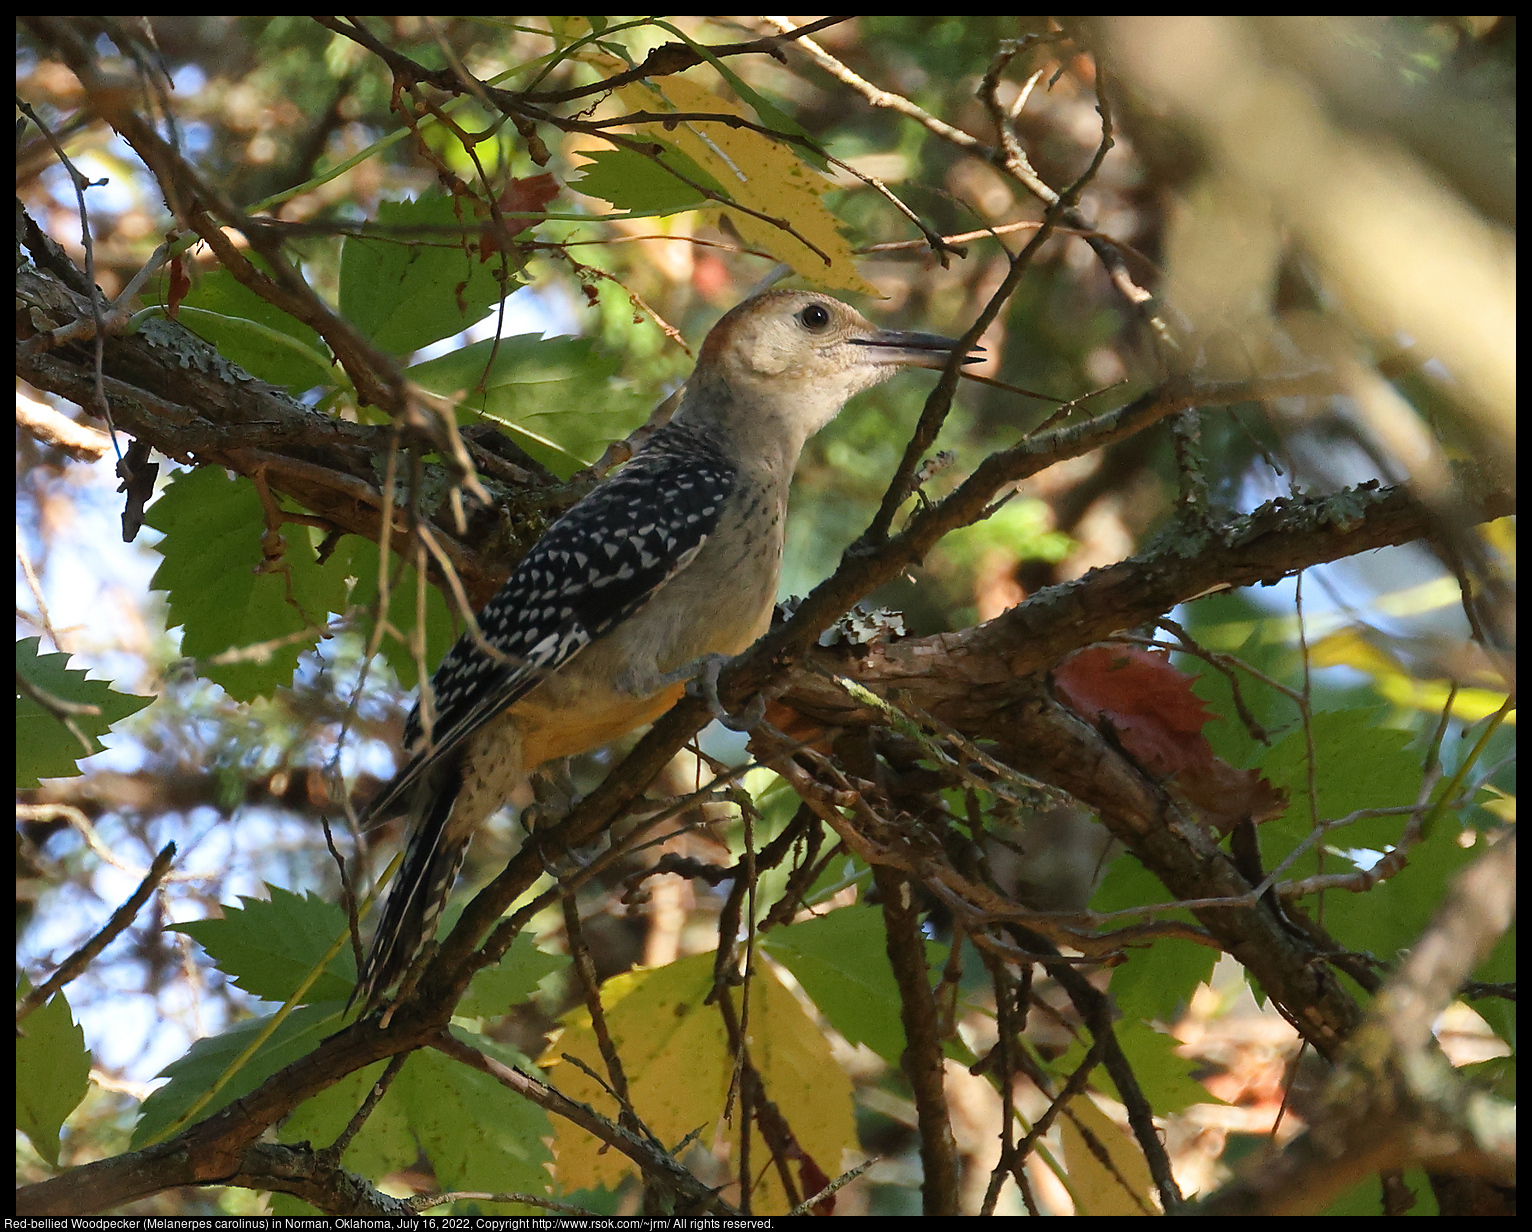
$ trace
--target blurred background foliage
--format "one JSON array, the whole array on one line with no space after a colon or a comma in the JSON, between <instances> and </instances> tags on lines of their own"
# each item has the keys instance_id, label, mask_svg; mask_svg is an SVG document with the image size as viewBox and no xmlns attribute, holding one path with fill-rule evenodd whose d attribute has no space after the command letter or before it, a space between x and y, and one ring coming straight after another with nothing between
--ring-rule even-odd
<instances>
[{"instance_id":1,"label":"blurred background foliage","mask_svg":"<svg viewBox=\"0 0 1532 1232\"><path fill-rule=\"evenodd\" d=\"M73 781L52 781L27 801L78 809L86 825L40 810L18 832L20 964L42 970L84 938L168 838L180 845L183 872L70 993L96 1050L98 1086L70 1130L81 1151L118 1151L149 1076L194 1040L251 1012L253 999L207 971L185 937L161 930L273 885L335 897L336 880L314 820L332 804L324 775L359 673L362 639L345 625L300 662L291 687L246 705L192 672L149 575L158 562L151 543L117 544L111 458L89 469L18 433L18 534L36 585L18 570L18 636L35 635L44 598L66 649L124 691L154 698ZM557 192L535 228L503 333L580 336L580 380L551 394L519 393L517 415L602 416L598 427L567 426L571 460L542 458L563 474L636 425L687 373L706 329L773 269L717 212L622 218L580 186L602 141L568 134L540 167L508 123L472 151L441 124L423 128L433 157L462 180L500 194L551 173ZM377 58L305 17L187 15L146 19L170 83L160 103L186 155L235 203L294 224L289 246L310 283L334 302L341 286L341 230L386 216L388 205L439 191L439 174L390 109L391 80ZM1198 134L1196 108L1176 109L1125 51L1115 145L1079 203L1095 227L1121 244L1140 283L1176 286L1205 348L1188 362L1242 376L1260 347L1305 347L1243 322L1314 322L1369 352L1453 456L1494 465L1492 420L1401 333L1370 329L1296 223L1234 179ZM966 237L964 257L942 266L884 197L835 171L825 198L872 289L857 305L882 324L961 334L1001 278L1042 207L989 165L895 110L878 109L794 50L780 63L764 55L731 58L729 68L836 156L883 182L938 232ZM1396 150L1496 234L1514 225L1515 18L1431 17L1241 24L1242 53L1290 75L1338 140ZM1038 589L1132 554L1172 516L1179 490L1169 429L1161 427L1032 479L993 519L950 537L918 568L871 599L901 609L913 634L959 629L992 617ZM1313 677L1314 709L1375 704L1404 731L1429 731L1442 702L1400 684L1450 680L1494 692L1498 681L1471 640L1443 563L1422 546L1321 570L1307 594L1318 637L1356 626L1367 635L1330 643L1332 670ZM1110 389L1098 406L1125 401L1161 375L1143 327L1079 237L1052 238L984 342L983 374L1063 401ZM901 379L859 398L806 449L795 489L783 593L807 593L869 522L918 416L926 383ZM1217 516L1290 492L1325 491L1400 471L1339 398L1206 415L1202 441ZM882 16L849 20L816 36L845 66L986 143L994 133L975 90L1002 42L1055 31L1043 18ZM162 238L168 219L154 182L112 131L83 108L75 76L24 29L18 36L18 89L95 184L88 192L96 281L116 296ZM367 18L382 42L432 68L456 60L512 89L530 88L553 47L589 33L583 18ZM1081 174L1101 138L1092 59L1044 44L1000 93L1018 105L1016 130L1038 175L1057 187ZM641 911L618 901L633 865L581 899L603 976L704 945L718 905L696 881L672 887ZM926 489L934 497L1049 415L1052 403L970 383L937 443L955 459ZM1286 681L1300 680L1290 587L1274 596L1235 595L1184 617L1214 649L1245 650ZM349 781L387 778L413 679L398 656L368 676L342 767ZM1079 903L1103 865L1099 831L1046 809L1029 830L1026 882ZM18 149L18 198L83 266L76 195L52 150L31 128ZM864 1140L896 1159L913 1147L885 1095L860 1104ZM655 21L612 22L604 37L636 63L675 35ZM473 848L466 876L477 885L502 863L518 832L508 819ZM672 22L704 44L754 38L770 29L690 16ZM568 991L505 1029L529 1053ZM556 90L594 80L590 67L563 58L536 87ZM897 1181L878 1186L861 1210L900 1212L913 1200ZM1485 553L1508 569L1514 533L1502 524L1485 533ZM1445 102L1464 135L1454 144L1420 117ZM483 131L491 118L471 100L453 114L463 130ZM159 1212L207 1210L205 1196L159 1198ZM489 322L416 360L494 334ZM687 76L729 96L715 71L702 65ZM222 278L195 252L194 287ZM221 1209L253 1210L258 1197L231 1191ZM591 782L612 755L594 754L580 781ZM1095 33L1109 49L1126 34L1109 26ZM1226 312L1230 339L1207 325Z\"/></svg>"}]
</instances>

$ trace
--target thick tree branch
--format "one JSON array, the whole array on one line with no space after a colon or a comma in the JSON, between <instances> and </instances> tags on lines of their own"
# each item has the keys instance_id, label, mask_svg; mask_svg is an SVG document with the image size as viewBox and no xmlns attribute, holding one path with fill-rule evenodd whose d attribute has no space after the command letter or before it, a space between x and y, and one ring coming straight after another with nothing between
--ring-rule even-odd
<instances>
[{"instance_id":1,"label":"thick tree branch","mask_svg":"<svg viewBox=\"0 0 1532 1232\"><path fill-rule=\"evenodd\" d=\"M1434 1045L1432 1023L1512 923L1515 913L1516 843L1514 834L1505 836L1456 878L1446 902L1374 1003L1366 1021L1346 1047L1307 1132L1280 1151L1266 1155L1238 1179L1198 1205L1197 1214L1235 1216L1320 1214L1336 1198L1372 1173L1423 1164L1433 1172L1481 1178L1499 1187L1516 1185L1515 1108L1471 1086L1456 1073Z\"/></svg>"},{"instance_id":2,"label":"thick tree branch","mask_svg":"<svg viewBox=\"0 0 1532 1232\"><path fill-rule=\"evenodd\" d=\"M271 485L338 530L376 540L382 524L382 475L391 429L360 424L305 407L280 390L254 378L177 323L150 314L129 334L108 334L103 351L104 387L116 426L180 462L222 466L248 476L261 470ZM468 534L458 537L447 505L423 511L476 605L487 601L542 528L589 489L590 481L542 487L484 478L494 506L469 503ZM89 342L35 348L22 338L17 347L17 373L31 384L89 408L93 405L93 358ZM88 299L38 266L17 271L17 297L29 306L29 325L40 331L89 317ZM390 532L394 549L402 555L410 551L410 536L402 518L397 516ZM29 246L36 255L45 241L29 226Z\"/></svg>"}]
</instances>

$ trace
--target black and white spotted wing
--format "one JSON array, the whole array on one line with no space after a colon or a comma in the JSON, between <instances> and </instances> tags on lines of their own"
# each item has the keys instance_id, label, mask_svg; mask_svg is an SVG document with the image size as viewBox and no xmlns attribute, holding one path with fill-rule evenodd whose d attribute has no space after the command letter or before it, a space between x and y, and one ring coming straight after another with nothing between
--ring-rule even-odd
<instances>
[{"instance_id":1,"label":"black and white spotted wing","mask_svg":"<svg viewBox=\"0 0 1532 1232\"><path fill-rule=\"evenodd\" d=\"M459 748L466 739L590 643L643 606L671 578L690 563L715 528L735 479L735 469L706 435L684 425L670 424L657 431L643 450L616 475L598 486L550 527L478 617L484 638L503 658L491 657L466 633L445 656L432 679L436 716L431 746L419 748L423 735L418 702L408 719L405 746L416 751L367 812L372 819L391 817L403 808L410 790L426 771Z\"/></svg>"}]
</instances>

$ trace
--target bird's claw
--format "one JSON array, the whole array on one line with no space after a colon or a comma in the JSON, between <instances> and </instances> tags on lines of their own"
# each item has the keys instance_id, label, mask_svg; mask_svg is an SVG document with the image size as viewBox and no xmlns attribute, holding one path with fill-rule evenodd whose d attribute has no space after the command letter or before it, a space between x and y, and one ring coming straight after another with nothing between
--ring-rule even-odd
<instances>
[{"instance_id":1,"label":"bird's claw","mask_svg":"<svg viewBox=\"0 0 1532 1232\"><path fill-rule=\"evenodd\" d=\"M729 729L744 732L752 731L764 716L766 704L762 696L753 697L736 715L724 709L718 694L718 682L721 670L733 660L729 655L713 652L698 657L669 672L651 676L640 676L629 670L617 677L617 687L627 694L640 697L649 696L667 687L685 681L687 694L706 703L713 717Z\"/></svg>"},{"instance_id":2,"label":"bird's claw","mask_svg":"<svg viewBox=\"0 0 1532 1232\"><path fill-rule=\"evenodd\" d=\"M545 871L556 880L562 880L586 868L598 855L606 838L602 834L581 848L574 848L554 842L554 830L582 799L573 780L569 758L564 758L543 765L529 780L536 800L522 809L521 821L530 842L535 843L538 856Z\"/></svg>"},{"instance_id":3,"label":"bird's claw","mask_svg":"<svg viewBox=\"0 0 1532 1232\"><path fill-rule=\"evenodd\" d=\"M732 714L724 708L718 694L718 681L722 668L731 661L730 656L715 653L703 656L682 670L689 670L687 693L704 701L715 719L728 729L740 732L748 732L754 729L764 716L766 705L764 697L758 694L752 697L740 711Z\"/></svg>"}]
</instances>

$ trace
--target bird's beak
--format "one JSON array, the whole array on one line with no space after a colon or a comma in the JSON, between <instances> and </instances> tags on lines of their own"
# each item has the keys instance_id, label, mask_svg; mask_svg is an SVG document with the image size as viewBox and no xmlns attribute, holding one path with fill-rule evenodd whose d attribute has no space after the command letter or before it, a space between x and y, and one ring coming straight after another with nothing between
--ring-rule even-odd
<instances>
[{"instance_id":1,"label":"bird's beak","mask_svg":"<svg viewBox=\"0 0 1532 1232\"><path fill-rule=\"evenodd\" d=\"M961 346L959 340L931 334L885 330L877 330L870 337L849 339L851 344L876 349L876 354L868 357L877 362L896 365L941 369L945 368L951 354ZM976 346L962 359L964 364L978 362L983 358L983 348Z\"/></svg>"}]
</instances>

